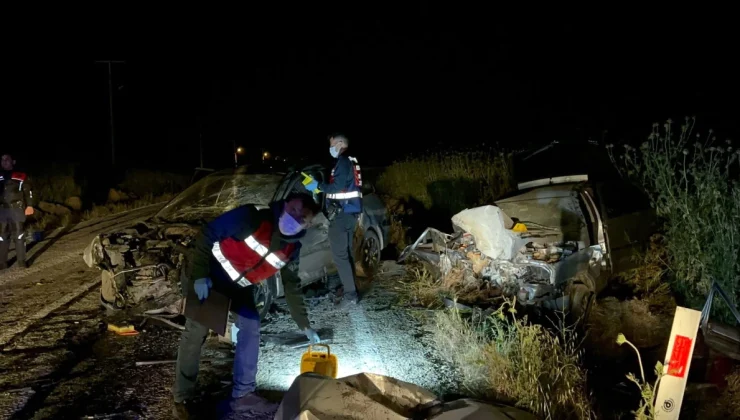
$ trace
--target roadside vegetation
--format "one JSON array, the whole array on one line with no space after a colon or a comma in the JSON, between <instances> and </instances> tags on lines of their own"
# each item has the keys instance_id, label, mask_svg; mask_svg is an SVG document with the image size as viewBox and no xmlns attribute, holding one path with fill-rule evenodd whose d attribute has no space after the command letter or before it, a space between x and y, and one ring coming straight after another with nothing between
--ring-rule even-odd
<instances>
[{"instance_id":1,"label":"roadside vegetation","mask_svg":"<svg viewBox=\"0 0 740 420\"><path fill-rule=\"evenodd\" d=\"M593 417L586 384L586 372L581 366L581 356L577 334L574 329L560 324L550 330L541 325L528 323L526 317L518 318L512 302L506 302L494 312L487 316L476 314L466 317L457 309L438 312L435 317L434 340L439 353L460 372L460 381L466 392L474 397L503 402L526 409L542 418L553 419L588 419Z\"/></svg>"},{"instance_id":2,"label":"roadside vegetation","mask_svg":"<svg viewBox=\"0 0 740 420\"><path fill-rule=\"evenodd\" d=\"M669 278L672 287L688 305L696 309L702 308L713 282L717 282L737 306L740 295L740 173L740 150L734 149L730 140L718 140L712 129L703 134L696 131L694 118L687 118L677 131L671 119L662 125L656 124L645 142L637 149L626 144L624 152L617 157L611 147L613 160L624 176L639 183L647 193L658 216L662 219L667 253L667 266L671 271ZM722 303L712 307L725 322L734 323L728 308Z\"/></svg>"},{"instance_id":3,"label":"roadside vegetation","mask_svg":"<svg viewBox=\"0 0 740 420\"><path fill-rule=\"evenodd\" d=\"M114 214L168 201L188 185L189 180L187 176L172 173L133 169L126 172L118 183L105 181L95 183L82 174L78 173L79 169L72 165L55 165L40 171L29 171L37 199L35 214L30 218L28 228L32 232L46 232L78 222Z\"/></svg>"},{"instance_id":4,"label":"roadside vegetation","mask_svg":"<svg viewBox=\"0 0 740 420\"><path fill-rule=\"evenodd\" d=\"M453 152L435 153L396 162L386 169L378 181L378 188L392 198L407 202L417 202L427 209L446 209L456 213L467 206L490 202L509 191L513 185L511 156L491 151Z\"/></svg>"},{"instance_id":5,"label":"roadside vegetation","mask_svg":"<svg viewBox=\"0 0 740 420\"><path fill-rule=\"evenodd\" d=\"M564 418L592 418L599 408L599 398L611 399L613 395L592 395L585 382L607 376L632 385L641 402L633 407L618 407L640 419L654 418L653 396L663 368L658 364L655 372L643 370L664 358L676 304L701 309L713 282L717 282L737 305L740 300L740 153L729 140L718 140L712 132L697 134L692 117L677 131L672 121L656 126L640 147L606 148L625 181L638 185L646 192L661 224L645 252L635 255L636 267L610 280L610 291L595 302L588 316L579 326L583 338L578 340L575 328L558 325L537 325L517 316L508 302L493 313L474 309L443 309L486 298L484 289L466 283L464 276L452 269L445 277L426 263L407 264L406 274L394 283L401 305L435 310L429 317L439 354L458 370L462 387L469 396L509 403L529 410L541 417ZM413 158L394 163L379 179L378 188L385 195L393 220L393 242L400 251L426 226L437 226L462 209L491 203L514 187L511 157L500 153L467 154L450 152ZM715 397L701 397L697 404L683 406L701 418L734 418L739 416L740 370L735 369L717 389ZM715 319L737 326L727 307L717 299L713 308ZM639 358L640 377L635 369L635 350Z\"/></svg>"}]
</instances>

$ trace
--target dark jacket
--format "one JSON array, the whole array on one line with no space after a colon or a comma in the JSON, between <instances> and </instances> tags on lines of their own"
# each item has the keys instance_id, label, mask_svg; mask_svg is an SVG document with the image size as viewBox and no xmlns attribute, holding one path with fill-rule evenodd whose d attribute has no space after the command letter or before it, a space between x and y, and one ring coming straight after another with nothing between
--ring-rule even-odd
<instances>
[{"instance_id":1,"label":"dark jacket","mask_svg":"<svg viewBox=\"0 0 740 420\"><path fill-rule=\"evenodd\" d=\"M34 196L31 188L31 184L26 174L22 172L14 171L6 171L2 170L0 173L0 194L2 197L2 207L9 208L23 208L34 205Z\"/></svg>"},{"instance_id":2,"label":"dark jacket","mask_svg":"<svg viewBox=\"0 0 740 420\"><path fill-rule=\"evenodd\" d=\"M195 242L192 257L191 268L188 287L192 288L195 280L208 277L212 280L214 289L232 299L232 310L243 305L249 305L253 295L253 286L241 287L235 284L223 269L212 253L213 244L230 237L235 238L245 238L250 235L265 221L272 221L274 228L270 247L271 251L283 247L287 242L296 243L288 264L280 270L281 276L285 291L286 299L292 317L301 329L307 328L309 324L306 309L300 287L300 280L298 276L298 260L300 252L300 239L305 233L289 237L284 236L279 232L277 219L282 212L284 202L273 203L268 209L259 210L253 205L242 206L225 213L203 227Z\"/></svg>"},{"instance_id":3,"label":"dark jacket","mask_svg":"<svg viewBox=\"0 0 740 420\"><path fill-rule=\"evenodd\" d=\"M354 164L350 159L346 150L337 157L337 162L332 171L330 182L321 182L318 187L322 192L327 194L327 202L334 202L340 205L344 213L353 214L357 214L362 212L362 200L361 196L356 198L333 200L329 198L331 194L350 192L360 192L360 188L355 177Z\"/></svg>"}]
</instances>

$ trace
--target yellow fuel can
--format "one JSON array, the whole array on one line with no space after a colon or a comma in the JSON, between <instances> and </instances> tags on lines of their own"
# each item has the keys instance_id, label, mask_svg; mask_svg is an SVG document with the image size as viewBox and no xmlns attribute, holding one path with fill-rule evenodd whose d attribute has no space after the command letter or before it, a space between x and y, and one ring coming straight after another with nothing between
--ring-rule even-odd
<instances>
[{"instance_id":1,"label":"yellow fuel can","mask_svg":"<svg viewBox=\"0 0 740 420\"><path fill-rule=\"evenodd\" d=\"M337 378L338 368L338 360L336 355L332 354L328 345L324 344L315 344L313 345L309 345L307 351L302 355L301 362L301 374L310 372L333 378ZM327 351L313 351L313 347L325 347Z\"/></svg>"}]
</instances>

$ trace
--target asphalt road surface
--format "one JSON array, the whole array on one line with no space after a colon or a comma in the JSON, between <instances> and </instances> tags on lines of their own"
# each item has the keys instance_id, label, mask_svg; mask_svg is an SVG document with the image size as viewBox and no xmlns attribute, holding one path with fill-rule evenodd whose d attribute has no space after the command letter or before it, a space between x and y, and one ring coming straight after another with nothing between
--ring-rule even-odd
<instances>
[{"instance_id":1,"label":"asphalt road surface","mask_svg":"<svg viewBox=\"0 0 740 420\"><path fill-rule=\"evenodd\" d=\"M174 363L136 366L136 361L175 360L180 331L167 326L137 318L114 321L132 323L141 333L135 336L118 336L105 330L107 319L99 304L99 270L87 268L82 259L82 252L95 235L119 229L155 214L157 205L77 225L65 234L35 245L29 252L34 264L26 270L12 268L0 273L0 419L84 418L88 419L171 418L172 404L170 392L174 375ZM361 304L346 312L340 311L326 298L309 298L311 322L330 342L332 351L339 357L339 376L365 371L388 375L417 384L440 394L455 393L454 373L440 361L432 349L425 325L404 311L395 308L389 285L402 268L386 261L382 272ZM291 334L301 337L280 301L264 325L257 387L265 396L277 402L299 372L299 360L305 348L294 348L283 339ZM230 393L231 362L202 362L198 390L201 409L211 419ZM233 347L212 335L204 345L203 357L213 359L230 358Z\"/></svg>"}]
</instances>

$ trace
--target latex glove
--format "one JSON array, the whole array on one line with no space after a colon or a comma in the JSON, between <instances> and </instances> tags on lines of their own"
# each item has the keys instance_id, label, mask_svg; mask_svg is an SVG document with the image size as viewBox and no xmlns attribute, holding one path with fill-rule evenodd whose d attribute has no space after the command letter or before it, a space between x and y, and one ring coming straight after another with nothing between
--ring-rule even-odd
<instances>
[{"instance_id":1,"label":"latex glove","mask_svg":"<svg viewBox=\"0 0 740 420\"><path fill-rule=\"evenodd\" d=\"M209 296L209 290L212 286L212 282L210 278L203 278L197 279L194 283L194 288L197 295L200 300L203 301Z\"/></svg>"},{"instance_id":2,"label":"latex glove","mask_svg":"<svg viewBox=\"0 0 740 420\"><path fill-rule=\"evenodd\" d=\"M26 216L30 216L34 214L34 210L33 207L29 206L27 208L26 206L24 213Z\"/></svg>"},{"instance_id":3,"label":"latex glove","mask_svg":"<svg viewBox=\"0 0 740 420\"><path fill-rule=\"evenodd\" d=\"M316 331L311 328L307 328L303 330L306 336L309 340L310 344L316 344L320 342L321 340L319 336Z\"/></svg>"},{"instance_id":4,"label":"latex glove","mask_svg":"<svg viewBox=\"0 0 740 420\"><path fill-rule=\"evenodd\" d=\"M316 180L312 180L312 181L305 185L304 186L308 191L312 192L318 188L318 183Z\"/></svg>"}]
</instances>

